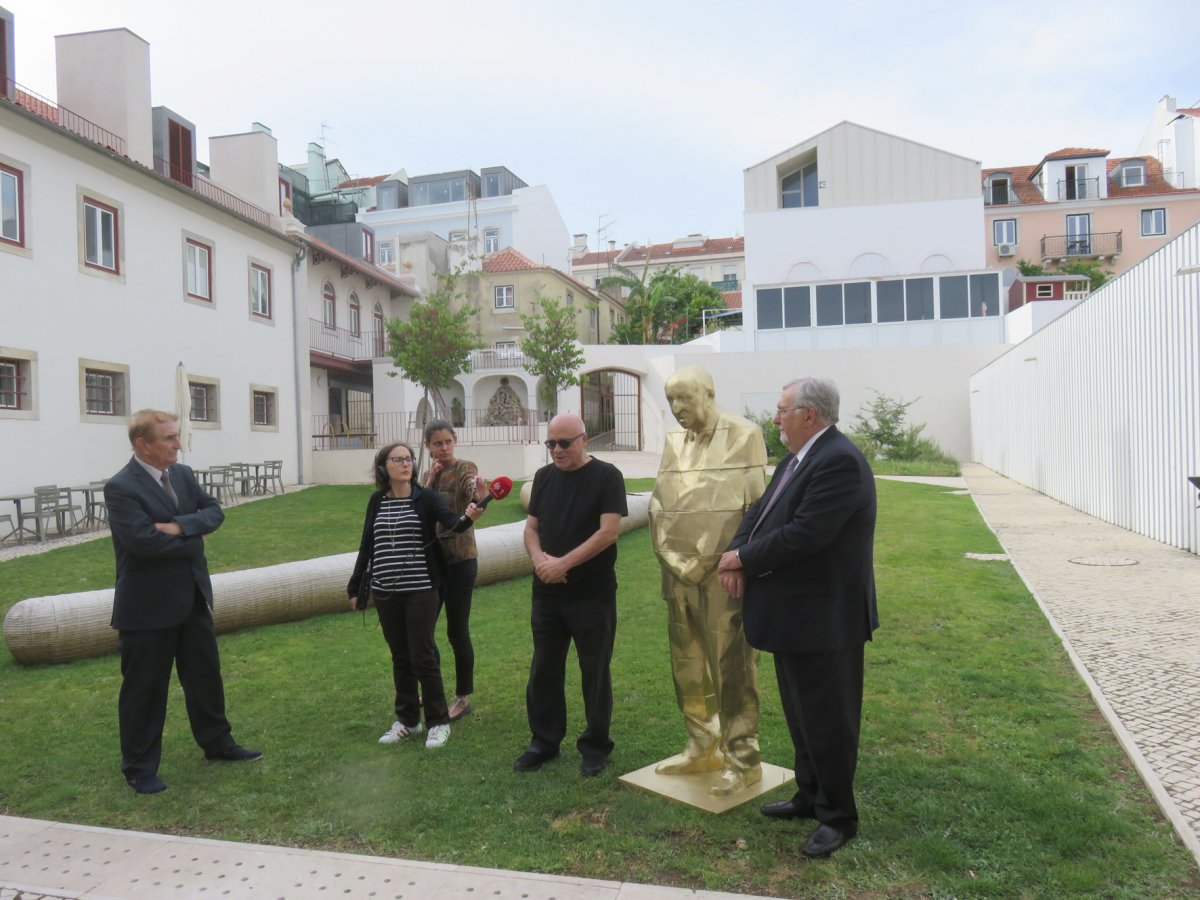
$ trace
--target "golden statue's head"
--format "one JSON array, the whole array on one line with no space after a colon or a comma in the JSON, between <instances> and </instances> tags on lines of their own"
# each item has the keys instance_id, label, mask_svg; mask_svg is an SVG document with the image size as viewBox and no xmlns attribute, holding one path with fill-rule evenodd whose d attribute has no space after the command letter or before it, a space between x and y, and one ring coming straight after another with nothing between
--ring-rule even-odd
<instances>
[{"instance_id":1,"label":"golden statue's head","mask_svg":"<svg viewBox=\"0 0 1200 900\"><path fill-rule=\"evenodd\" d=\"M685 366L673 373L666 381L665 394L673 415L678 423L688 431L701 432L711 426L717 415L714 383L709 373L695 366Z\"/></svg>"}]
</instances>

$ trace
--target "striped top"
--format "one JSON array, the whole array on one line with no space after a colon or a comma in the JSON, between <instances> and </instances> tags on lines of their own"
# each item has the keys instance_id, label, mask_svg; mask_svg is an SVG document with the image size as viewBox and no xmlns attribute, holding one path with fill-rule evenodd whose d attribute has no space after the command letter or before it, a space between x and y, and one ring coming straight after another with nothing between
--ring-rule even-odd
<instances>
[{"instance_id":1,"label":"striped top","mask_svg":"<svg viewBox=\"0 0 1200 900\"><path fill-rule=\"evenodd\" d=\"M411 498L393 498L384 496L381 502L373 527L372 589L390 592L413 592L431 590L433 586L423 545L421 525Z\"/></svg>"}]
</instances>

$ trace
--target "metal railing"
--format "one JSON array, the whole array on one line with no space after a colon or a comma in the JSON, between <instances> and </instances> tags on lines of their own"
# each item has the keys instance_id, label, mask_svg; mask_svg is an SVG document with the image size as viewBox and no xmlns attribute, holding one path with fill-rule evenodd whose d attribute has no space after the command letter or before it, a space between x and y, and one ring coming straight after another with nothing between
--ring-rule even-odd
<instances>
[{"instance_id":1,"label":"metal railing","mask_svg":"<svg viewBox=\"0 0 1200 900\"><path fill-rule=\"evenodd\" d=\"M165 176L211 201L216 203L266 228L272 227L272 217L268 212L221 188L206 178L187 167L180 166L158 157L154 157L154 168L157 173Z\"/></svg>"},{"instance_id":2,"label":"metal railing","mask_svg":"<svg viewBox=\"0 0 1200 900\"><path fill-rule=\"evenodd\" d=\"M472 372L486 370L523 368L525 364L525 356L519 348L488 348L471 351L468 371Z\"/></svg>"},{"instance_id":3,"label":"metal railing","mask_svg":"<svg viewBox=\"0 0 1200 900\"><path fill-rule=\"evenodd\" d=\"M126 143L125 139L83 117L0 74L0 100L5 100L71 132L121 155L126 155Z\"/></svg>"},{"instance_id":4,"label":"metal railing","mask_svg":"<svg viewBox=\"0 0 1200 900\"><path fill-rule=\"evenodd\" d=\"M309 349L339 358L353 360L368 360L386 356L388 352L389 346L386 330L376 330L366 331L356 334L349 330L340 328L328 328L322 320L310 319Z\"/></svg>"},{"instance_id":5,"label":"metal railing","mask_svg":"<svg viewBox=\"0 0 1200 900\"><path fill-rule=\"evenodd\" d=\"M1041 254L1043 259L1058 259L1078 257L1118 256L1122 251L1122 231L1109 233L1092 233L1069 235L1045 236L1041 241Z\"/></svg>"},{"instance_id":6,"label":"metal railing","mask_svg":"<svg viewBox=\"0 0 1200 900\"><path fill-rule=\"evenodd\" d=\"M374 413L369 423L352 424L342 416L313 415L312 446L314 450L360 449L374 449L400 440L416 447L423 441L423 426L416 412ZM489 409L466 409L461 420L453 422L460 445L474 445L534 444L540 440L536 411L523 407L520 416L524 421L512 424L487 424Z\"/></svg>"},{"instance_id":7,"label":"metal railing","mask_svg":"<svg viewBox=\"0 0 1200 900\"><path fill-rule=\"evenodd\" d=\"M983 188L983 193L985 206L1018 204L1020 200L1010 186L989 185Z\"/></svg>"},{"instance_id":8,"label":"metal railing","mask_svg":"<svg viewBox=\"0 0 1200 900\"><path fill-rule=\"evenodd\" d=\"M1099 197L1099 177L1091 178L1064 179L1057 182L1058 200L1064 200L1095 199Z\"/></svg>"}]
</instances>

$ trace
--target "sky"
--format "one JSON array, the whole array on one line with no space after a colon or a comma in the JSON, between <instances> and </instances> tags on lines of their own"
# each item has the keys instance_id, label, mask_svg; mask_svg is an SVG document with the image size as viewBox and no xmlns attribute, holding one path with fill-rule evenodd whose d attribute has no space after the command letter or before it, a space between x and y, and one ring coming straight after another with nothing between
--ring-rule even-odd
<instances>
[{"instance_id":1,"label":"sky","mask_svg":"<svg viewBox=\"0 0 1200 900\"><path fill-rule=\"evenodd\" d=\"M1008 0L1004 3L771 0L595 3L372 0L337 3L214 0L190 5L141 0L0 0L15 16L16 82L55 100L54 35L124 26L150 43L152 104L167 106L197 125L198 159L208 161L207 137L246 131L255 120L269 126L278 140L280 163L304 163L308 142L319 142L356 177L405 172L416 175L503 164L529 184L548 184L571 234L586 234L593 249L604 242L666 242L694 232L716 237L742 234L743 170L846 120L977 160L985 167L1031 165L1061 147L1101 147L1118 156L1134 154L1161 96L1170 94L1183 106L1200 106L1200 58L1181 6L1148 15L1126 0Z\"/></svg>"}]
</instances>

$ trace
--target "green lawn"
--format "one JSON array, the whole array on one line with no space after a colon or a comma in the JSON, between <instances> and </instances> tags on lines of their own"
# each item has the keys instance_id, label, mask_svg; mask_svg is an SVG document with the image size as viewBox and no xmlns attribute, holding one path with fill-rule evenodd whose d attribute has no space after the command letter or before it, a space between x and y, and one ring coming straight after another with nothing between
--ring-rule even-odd
<instances>
[{"instance_id":1,"label":"green lawn","mask_svg":"<svg viewBox=\"0 0 1200 900\"><path fill-rule=\"evenodd\" d=\"M877 563L882 627L867 652L867 685L859 779L861 836L828 862L806 862L798 849L811 824L768 821L751 804L717 818L623 786L616 776L680 750L684 735L672 692L657 567L644 529L621 537L612 766L598 779L581 779L573 747L539 774L517 775L509 767L527 741L523 692L530 652L527 579L477 590L472 626L477 656L476 713L456 725L444 751L375 743L392 720L389 661L373 615L338 614L221 637L230 715L239 741L267 751L263 762L245 766L209 765L191 740L178 688L171 700L161 774L172 790L155 798L135 796L120 778L115 715L119 675L116 657L26 669L0 651L0 809L7 814L151 831L396 856L442 862L795 897L1174 897L1200 894L1196 862L1177 841L1098 712L1033 600L1007 563L963 560L963 552L999 550L969 499L926 486L881 481ZM208 547L214 572L354 549L368 489L330 485L234 508ZM112 582L111 546L103 541L0 564L0 612L25 596L98 588ZM764 755L771 763L791 765L769 656L761 668ZM582 725L577 672L568 670L571 740ZM489 506L488 524L520 519L516 497Z\"/></svg>"}]
</instances>

